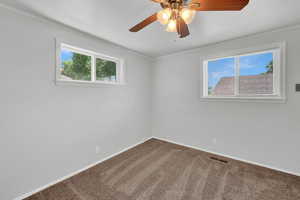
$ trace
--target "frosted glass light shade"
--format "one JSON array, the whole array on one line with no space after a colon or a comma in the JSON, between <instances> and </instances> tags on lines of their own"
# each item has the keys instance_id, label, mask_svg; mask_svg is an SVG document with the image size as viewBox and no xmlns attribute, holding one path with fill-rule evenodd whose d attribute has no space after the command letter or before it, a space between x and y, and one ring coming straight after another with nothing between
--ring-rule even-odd
<instances>
[{"instance_id":1,"label":"frosted glass light shade","mask_svg":"<svg viewBox=\"0 0 300 200\"><path fill-rule=\"evenodd\" d=\"M157 17L158 21L162 24L164 24L162 25L168 24L169 20L171 17L171 13L172 13L170 8L165 8L167 9L164 9L158 12Z\"/></svg>"},{"instance_id":2,"label":"frosted glass light shade","mask_svg":"<svg viewBox=\"0 0 300 200\"><path fill-rule=\"evenodd\" d=\"M183 8L180 13L180 15L185 22L186 24L190 24L193 20L196 14L196 12L197 11L186 8Z\"/></svg>"},{"instance_id":3,"label":"frosted glass light shade","mask_svg":"<svg viewBox=\"0 0 300 200\"><path fill-rule=\"evenodd\" d=\"M176 32L177 30L177 25L175 20L170 20L167 26L167 27L166 31L169 32Z\"/></svg>"}]
</instances>

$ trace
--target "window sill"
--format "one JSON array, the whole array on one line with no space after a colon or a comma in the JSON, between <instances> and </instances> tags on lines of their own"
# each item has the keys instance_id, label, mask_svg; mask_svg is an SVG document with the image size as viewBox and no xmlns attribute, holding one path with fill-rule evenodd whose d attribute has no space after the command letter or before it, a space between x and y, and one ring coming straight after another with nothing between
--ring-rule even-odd
<instances>
[{"instance_id":1,"label":"window sill","mask_svg":"<svg viewBox=\"0 0 300 200\"><path fill-rule=\"evenodd\" d=\"M80 81L72 81L60 80L56 80L55 83L55 85L60 86L72 86L81 87L79 86L88 87L94 87L111 86L122 86L126 85L126 83L114 82L97 81L97 82Z\"/></svg>"},{"instance_id":2,"label":"window sill","mask_svg":"<svg viewBox=\"0 0 300 200\"><path fill-rule=\"evenodd\" d=\"M286 98L284 97L273 96L261 97L262 96L258 97L212 97L202 96L201 99L201 101L208 102L250 102L268 103L286 103Z\"/></svg>"}]
</instances>

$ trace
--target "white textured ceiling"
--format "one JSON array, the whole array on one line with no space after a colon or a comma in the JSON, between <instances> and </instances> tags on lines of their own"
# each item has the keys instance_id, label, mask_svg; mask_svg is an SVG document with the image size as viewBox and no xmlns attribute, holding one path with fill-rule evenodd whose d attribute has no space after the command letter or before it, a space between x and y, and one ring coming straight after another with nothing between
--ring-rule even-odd
<instances>
[{"instance_id":1,"label":"white textured ceiling","mask_svg":"<svg viewBox=\"0 0 300 200\"><path fill-rule=\"evenodd\" d=\"M191 35L184 39L179 39L176 34L165 32L164 27L157 22L137 33L130 33L128 29L145 18L161 9L159 5L148 0L0 0L0 2L14 7L41 15L104 39L136 51L149 56L156 57L184 50L222 41L255 33L295 24L300 23L300 0L250 0L250 4L241 12L199 12L190 27Z\"/></svg>"}]
</instances>

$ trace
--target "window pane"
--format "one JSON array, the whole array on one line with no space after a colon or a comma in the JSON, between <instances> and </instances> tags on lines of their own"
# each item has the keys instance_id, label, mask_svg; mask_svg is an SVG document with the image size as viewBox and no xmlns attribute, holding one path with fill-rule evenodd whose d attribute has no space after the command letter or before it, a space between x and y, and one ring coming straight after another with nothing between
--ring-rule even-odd
<instances>
[{"instance_id":1,"label":"window pane","mask_svg":"<svg viewBox=\"0 0 300 200\"><path fill-rule=\"evenodd\" d=\"M61 54L61 60L60 79L63 80L77 80L90 81L91 79L91 56L84 55L70 51L70 50L63 48L62 47Z\"/></svg>"},{"instance_id":2,"label":"window pane","mask_svg":"<svg viewBox=\"0 0 300 200\"><path fill-rule=\"evenodd\" d=\"M235 64L234 58L224 58L226 59L221 59L213 61L209 61L208 64L208 95L211 96L230 96L234 95L234 76L235 72L234 68Z\"/></svg>"},{"instance_id":3,"label":"window pane","mask_svg":"<svg viewBox=\"0 0 300 200\"><path fill-rule=\"evenodd\" d=\"M102 59L98 58L96 60L96 80L100 81L115 82L117 81L117 77L116 72L117 65L115 62Z\"/></svg>"},{"instance_id":4,"label":"window pane","mask_svg":"<svg viewBox=\"0 0 300 200\"><path fill-rule=\"evenodd\" d=\"M259 54L240 57L240 76L239 91L241 95L254 95L269 94L273 94L273 53L262 53L264 54Z\"/></svg>"}]
</instances>

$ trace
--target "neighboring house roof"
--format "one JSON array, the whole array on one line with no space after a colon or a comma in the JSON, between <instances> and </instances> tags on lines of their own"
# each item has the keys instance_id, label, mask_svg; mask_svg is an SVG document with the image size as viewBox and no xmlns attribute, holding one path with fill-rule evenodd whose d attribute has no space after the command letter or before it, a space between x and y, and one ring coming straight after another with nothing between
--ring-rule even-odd
<instances>
[{"instance_id":1,"label":"neighboring house roof","mask_svg":"<svg viewBox=\"0 0 300 200\"><path fill-rule=\"evenodd\" d=\"M273 94L273 75L274 74L271 73L267 74L248 76L240 76L239 90L240 94ZM212 91L212 95L221 95L226 96L235 94L234 93L234 77L224 77L220 79L220 80Z\"/></svg>"}]
</instances>

